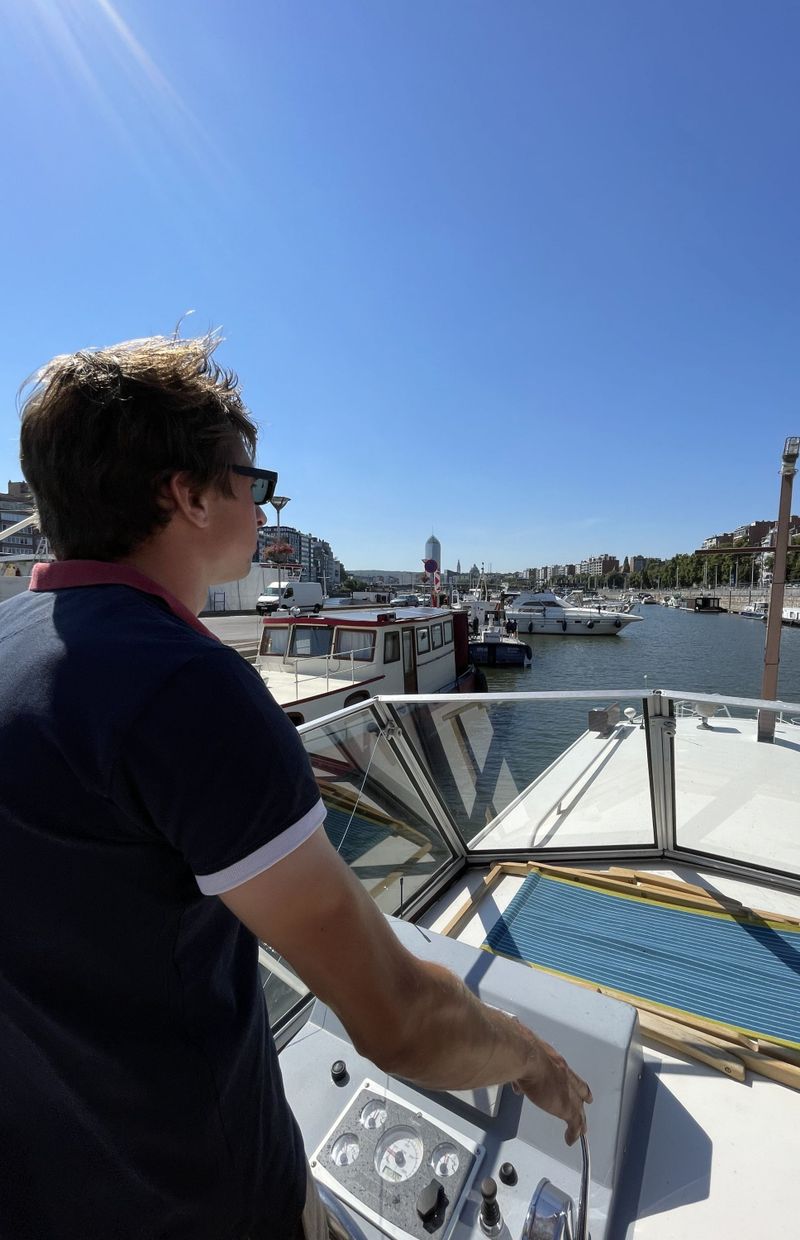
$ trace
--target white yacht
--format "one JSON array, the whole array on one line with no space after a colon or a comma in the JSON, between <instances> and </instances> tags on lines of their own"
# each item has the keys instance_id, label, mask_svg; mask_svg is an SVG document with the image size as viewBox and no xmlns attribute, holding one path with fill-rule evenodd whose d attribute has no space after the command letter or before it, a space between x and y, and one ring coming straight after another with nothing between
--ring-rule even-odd
<instances>
[{"instance_id":1,"label":"white yacht","mask_svg":"<svg viewBox=\"0 0 800 1240\"><path fill-rule=\"evenodd\" d=\"M517 597L512 607L506 609L506 617L515 621L519 635L532 634L563 636L594 636L619 634L627 625L641 621L643 617L627 612L610 610L596 606L574 606L550 590L524 592Z\"/></svg>"},{"instance_id":2,"label":"white yacht","mask_svg":"<svg viewBox=\"0 0 800 1240\"><path fill-rule=\"evenodd\" d=\"M519 1017L557 1047L593 1088L586 1142L570 1149L563 1142L563 1126L505 1087L454 1094L417 1088L380 1070L358 1052L333 1011L312 1000L286 963L262 948L263 981L285 1082L321 1192L347 1240L482 1240L486 1235L519 1240L713 1240L794 1232L796 1213L796 1155L800 1100L800 704L749 701L675 690L379 698L300 729L328 809L328 835L411 951L454 969L481 998ZM570 717L562 753L552 746L555 716ZM757 739L771 718L774 742Z\"/></svg>"}]
</instances>

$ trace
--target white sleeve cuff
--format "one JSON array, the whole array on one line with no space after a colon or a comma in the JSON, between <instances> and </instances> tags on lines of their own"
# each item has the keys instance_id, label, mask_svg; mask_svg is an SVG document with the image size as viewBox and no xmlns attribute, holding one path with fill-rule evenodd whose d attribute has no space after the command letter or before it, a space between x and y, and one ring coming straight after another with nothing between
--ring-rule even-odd
<instances>
[{"instance_id":1,"label":"white sleeve cuff","mask_svg":"<svg viewBox=\"0 0 800 1240\"><path fill-rule=\"evenodd\" d=\"M268 869L294 851L310 837L323 823L327 812L321 798L304 816L273 839L242 859L218 872L195 876L200 891L206 895L218 895L236 887Z\"/></svg>"}]
</instances>

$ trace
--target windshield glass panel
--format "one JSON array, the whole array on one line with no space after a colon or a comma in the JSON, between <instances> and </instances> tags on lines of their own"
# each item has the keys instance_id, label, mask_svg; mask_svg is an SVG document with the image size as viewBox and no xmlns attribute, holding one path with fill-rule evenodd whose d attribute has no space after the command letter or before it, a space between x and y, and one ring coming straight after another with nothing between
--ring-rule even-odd
<instances>
[{"instance_id":1,"label":"windshield glass panel","mask_svg":"<svg viewBox=\"0 0 800 1240\"><path fill-rule=\"evenodd\" d=\"M284 655L287 649L289 633L288 626L273 627L265 625L262 631L259 649L259 655Z\"/></svg>"},{"instance_id":2,"label":"windshield glass panel","mask_svg":"<svg viewBox=\"0 0 800 1240\"><path fill-rule=\"evenodd\" d=\"M676 729L674 743L675 785L675 834L678 847L800 876L800 731L800 709L776 712L773 742L758 741L758 710L732 705L678 698L675 702Z\"/></svg>"},{"instance_id":3,"label":"windshield glass panel","mask_svg":"<svg viewBox=\"0 0 800 1240\"><path fill-rule=\"evenodd\" d=\"M332 630L326 626L294 625L293 629L290 648L292 656L305 657L324 656L329 654L331 646Z\"/></svg>"},{"instance_id":4,"label":"windshield glass panel","mask_svg":"<svg viewBox=\"0 0 800 1240\"><path fill-rule=\"evenodd\" d=\"M374 632L354 629L340 629L336 630L334 649L335 655L347 655L358 661L369 661L373 658L376 636Z\"/></svg>"},{"instance_id":5,"label":"windshield glass panel","mask_svg":"<svg viewBox=\"0 0 800 1240\"><path fill-rule=\"evenodd\" d=\"M374 709L366 707L330 722L308 725L300 730L327 812L325 827L328 838L380 909L389 914L398 914L410 899L435 880L441 869L457 856L443 837L431 807L423 800L398 752L397 742L387 734ZM286 963L264 948L261 955L262 981L272 1024L281 1019L307 992Z\"/></svg>"},{"instance_id":6,"label":"windshield glass panel","mask_svg":"<svg viewBox=\"0 0 800 1240\"><path fill-rule=\"evenodd\" d=\"M396 706L404 732L439 793L465 845L474 850L584 849L588 847L651 846L655 845L645 734L641 727L641 700L626 719L620 707L630 705L585 698L491 701L481 696L464 696L463 702L407 701ZM599 777L613 756L620 776L611 785Z\"/></svg>"}]
</instances>

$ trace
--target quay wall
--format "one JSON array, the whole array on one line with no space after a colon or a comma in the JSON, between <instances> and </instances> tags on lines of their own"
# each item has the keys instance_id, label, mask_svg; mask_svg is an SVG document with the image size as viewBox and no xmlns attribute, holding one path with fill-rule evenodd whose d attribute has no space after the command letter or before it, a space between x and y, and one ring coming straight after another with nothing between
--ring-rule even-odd
<instances>
[{"instance_id":1,"label":"quay wall","mask_svg":"<svg viewBox=\"0 0 800 1240\"><path fill-rule=\"evenodd\" d=\"M731 612L737 613L750 603L770 599L771 587L737 587L723 588L718 586L716 590L712 588L679 588L655 589L648 591L659 603L675 594L679 595L686 601L703 594L712 595L719 598L722 606ZM800 582L784 587L784 607L800 606ZM622 591L605 591L608 597L618 599L621 595Z\"/></svg>"}]
</instances>

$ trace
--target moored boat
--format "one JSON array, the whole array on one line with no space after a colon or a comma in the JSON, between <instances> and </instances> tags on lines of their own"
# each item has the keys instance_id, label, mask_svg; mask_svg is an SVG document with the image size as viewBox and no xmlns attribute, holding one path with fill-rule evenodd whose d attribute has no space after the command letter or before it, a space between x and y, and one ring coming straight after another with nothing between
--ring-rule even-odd
<instances>
[{"instance_id":1,"label":"moored boat","mask_svg":"<svg viewBox=\"0 0 800 1240\"><path fill-rule=\"evenodd\" d=\"M518 632L522 634L564 636L586 636L617 635L627 625L641 621L643 617L626 612L597 607L573 606L550 590L526 592L519 595L511 608L506 608L506 617L516 622Z\"/></svg>"},{"instance_id":2,"label":"moored boat","mask_svg":"<svg viewBox=\"0 0 800 1240\"><path fill-rule=\"evenodd\" d=\"M681 610L692 612L696 614L718 614L727 612L727 609L721 605L720 597L711 595L701 595L695 597L691 603L682 603Z\"/></svg>"},{"instance_id":3,"label":"moored boat","mask_svg":"<svg viewBox=\"0 0 800 1240\"><path fill-rule=\"evenodd\" d=\"M467 614L436 608L408 608L346 611L302 616L283 611L264 618L255 664L273 696L298 726L381 693L478 692L485 683L469 660Z\"/></svg>"},{"instance_id":4,"label":"moored boat","mask_svg":"<svg viewBox=\"0 0 800 1240\"><path fill-rule=\"evenodd\" d=\"M761 600L749 604L743 607L738 614L741 616L749 618L766 619L769 608L768 600Z\"/></svg>"},{"instance_id":5,"label":"moored boat","mask_svg":"<svg viewBox=\"0 0 800 1240\"><path fill-rule=\"evenodd\" d=\"M499 667L508 666L530 666L532 661L531 647L514 636L504 632L500 626L490 624L469 640L469 651L471 662L477 666Z\"/></svg>"}]
</instances>

